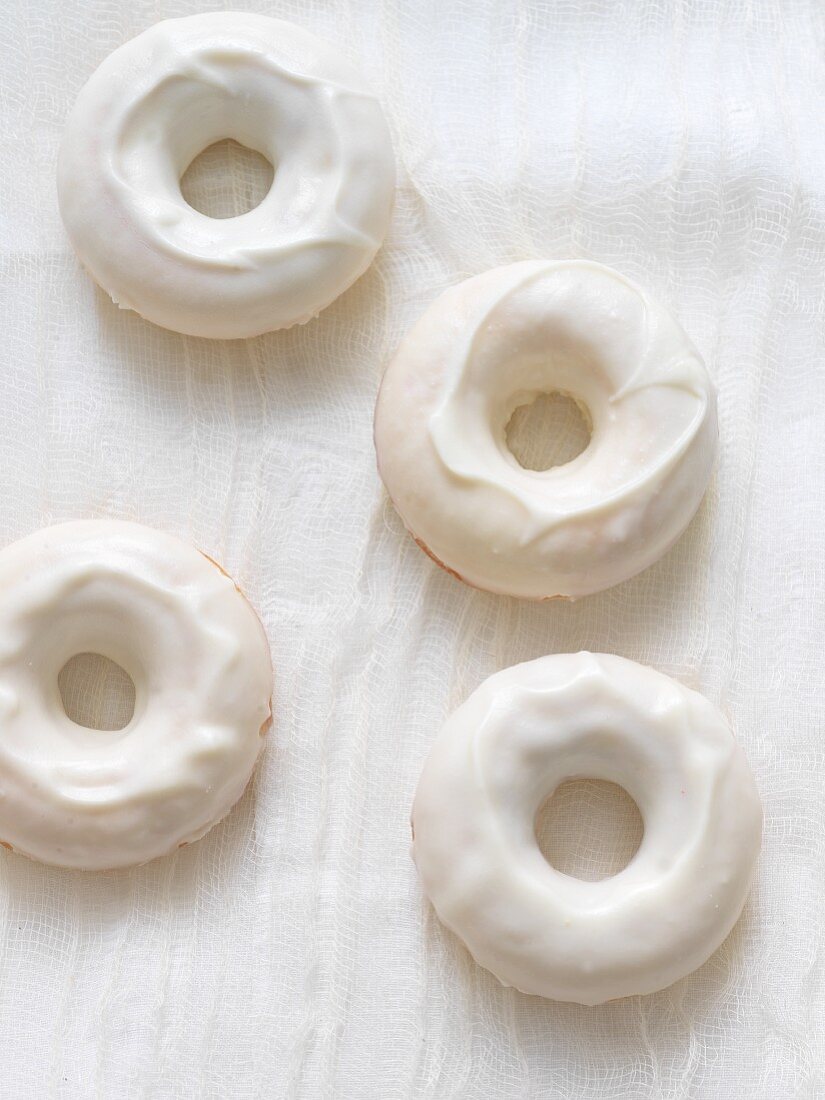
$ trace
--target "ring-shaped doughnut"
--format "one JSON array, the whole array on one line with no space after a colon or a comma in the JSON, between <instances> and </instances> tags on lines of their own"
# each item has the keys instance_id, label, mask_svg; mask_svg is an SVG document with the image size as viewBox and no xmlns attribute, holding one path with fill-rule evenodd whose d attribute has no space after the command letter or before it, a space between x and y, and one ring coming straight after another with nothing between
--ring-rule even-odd
<instances>
[{"instance_id":1,"label":"ring-shaped doughnut","mask_svg":"<svg viewBox=\"0 0 825 1100\"><path fill-rule=\"evenodd\" d=\"M210 559L172 536L130 522L84 521L44 529L0 550L0 838L5 847L54 865L83 869L111 869L145 862L201 837L230 810L245 788L261 748L270 713L272 670L267 641L258 619L231 579ZM57 680L66 662L79 653L97 653L119 664L135 685L134 715L123 729L111 731L84 728L67 718Z\"/></svg>"},{"instance_id":2,"label":"ring-shaped doughnut","mask_svg":"<svg viewBox=\"0 0 825 1100\"><path fill-rule=\"evenodd\" d=\"M246 337L308 321L350 286L367 269L387 230L394 183L393 158L387 126L379 103L358 72L331 47L295 25L251 13L221 12L162 21L111 53L82 88L67 123L59 155L58 190L62 218L81 261L115 302L168 329L194 335L225 338ZM193 159L207 147L229 137L265 156L275 168L271 190L257 207L234 218L212 219L189 206L181 194L180 179Z\"/></svg>"},{"instance_id":3,"label":"ring-shaped doughnut","mask_svg":"<svg viewBox=\"0 0 825 1100\"><path fill-rule=\"evenodd\" d=\"M702 964L728 935L743 908L760 844L761 807L751 772L722 715L703 697L662 674L617 656L582 654L548 656L503 671L487 679L447 721L426 763L413 806L414 856L424 888L441 920L461 938L475 958L504 984L548 998L590 1004L662 989ZM605 780L620 784L638 804L645 832L637 854L621 872L602 881L584 882L556 871L542 856L535 834L535 815L560 783L575 776Z\"/></svg>"},{"instance_id":4,"label":"ring-shaped doughnut","mask_svg":"<svg viewBox=\"0 0 825 1100\"><path fill-rule=\"evenodd\" d=\"M650 565L672 545L694 515L709 479L715 454L717 429L715 395L704 365L679 324L641 289L611 269L593 263L528 261L490 271L453 287L434 302L406 337L386 371L376 409L375 438L379 470L391 498L410 532L438 563L472 585L500 593L532 598L578 597L621 582ZM521 467L507 446L506 430L515 408L553 390L568 394L584 406L593 427L590 445L571 462L540 472Z\"/></svg>"}]
</instances>

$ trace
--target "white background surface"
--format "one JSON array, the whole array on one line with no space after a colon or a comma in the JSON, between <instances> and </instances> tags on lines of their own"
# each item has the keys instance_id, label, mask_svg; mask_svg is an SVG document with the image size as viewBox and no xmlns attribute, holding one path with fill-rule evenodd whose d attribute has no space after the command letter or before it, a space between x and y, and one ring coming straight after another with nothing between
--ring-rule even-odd
<instances>
[{"instance_id":1,"label":"white background surface","mask_svg":"<svg viewBox=\"0 0 825 1100\"><path fill-rule=\"evenodd\" d=\"M79 269L60 226L54 187L55 154L64 118L83 81L110 50L161 17L198 11L200 4L128 0L5 0L0 48L0 534L5 542L53 520L99 516L131 517L182 534L225 563L263 614L277 672L276 726L253 788L229 819L200 844L138 871L101 875L60 873L3 853L0 865L0 1086L1 1098L289 1098L293 1100L676 1098L776 1100L825 1096L825 799L823 672L825 545L825 175L823 22L818 2L638 3L374 0L249 3L245 7L293 19L340 44L379 87L392 125L399 166L397 205L388 242L372 270L314 324L232 345L179 337L117 310ZM489 673L524 658L582 648L619 652L679 676L728 710L754 767L767 811L764 847L753 897L731 940L700 971L660 994L592 1009L548 1003L501 988L441 929L421 899L409 855L408 809L421 764L443 716ZM573 605L535 606L468 590L437 570L404 534L375 476L370 417L380 373L404 329L444 287L493 265L538 256L592 258L618 267L669 302L707 359L720 391L721 451L716 480L696 521L671 554L636 580Z\"/></svg>"}]
</instances>

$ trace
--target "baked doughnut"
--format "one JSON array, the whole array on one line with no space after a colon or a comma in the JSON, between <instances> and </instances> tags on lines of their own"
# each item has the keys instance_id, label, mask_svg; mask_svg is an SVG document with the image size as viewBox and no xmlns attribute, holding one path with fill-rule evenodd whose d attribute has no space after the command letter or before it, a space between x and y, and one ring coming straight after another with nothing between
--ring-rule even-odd
<instances>
[{"instance_id":1,"label":"baked doughnut","mask_svg":"<svg viewBox=\"0 0 825 1100\"><path fill-rule=\"evenodd\" d=\"M115 302L164 327L192 335L225 338L246 337L308 321L349 287L369 266L388 227L394 180L392 149L382 109L360 74L332 48L297 26L252 13L220 12L162 21L116 50L101 64L80 93L66 125L59 158L58 193L62 218L81 261ZM212 219L189 206L181 194L180 179L193 159L211 144L230 137L265 156L276 168L271 189L258 207L232 219Z\"/></svg>"},{"instance_id":2,"label":"baked doughnut","mask_svg":"<svg viewBox=\"0 0 825 1100\"><path fill-rule=\"evenodd\" d=\"M702 361L677 322L638 287L615 271L594 263L528 261L492 270L453 287L434 302L407 336L386 371L375 411L375 441L380 474L402 519L417 541L437 562L468 583L498 593L531 598L578 597L609 587L648 567L672 545L695 513L709 480L716 449L717 423L714 391ZM571 462L542 472L522 468L507 446L506 430L514 410L545 392L568 393L585 407L593 427L590 445Z\"/></svg>"},{"instance_id":3,"label":"baked doughnut","mask_svg":"<svg viewBox=\"0 0 825 1100\"><path fill-rule=\"evenodd\" d=\"M762 812L751 772L722 715L705 698L664 675L615 655L550 655L492 675L449 717L428 759L416 793L413 812L414 856L424 888L441 920L462 939L478 963L490 970L502 983L535 995L589 1005L664 988L702 964L722 943L742 911L760 845ZM587 882L559 873L543 858L535 834L535 815L559 784L575 776L618 782L637 803L646 829L637 854L621 872L603 881Z\"/></svg>"},{"instance_id":4,"label":"baked doughnut","mask_svg":"<svg viewBox=\"0 0 825 1100\"><path fill-rule=\"evenodd\" d=\"M40 531L0 550L0 838L5 847L56 866L84 869L111 869L145 862L201 837L230 810L245 788L261 748L270 713L272 673L268 644L258 619L231 579L212 561L178 539L131 522L87 521L63 524ZM135 683L135 713L123 730L103 731L74 724L65 714L58 685L60 669L76 654L99 653L120 665Z\"/></svg>"}]
</instances>

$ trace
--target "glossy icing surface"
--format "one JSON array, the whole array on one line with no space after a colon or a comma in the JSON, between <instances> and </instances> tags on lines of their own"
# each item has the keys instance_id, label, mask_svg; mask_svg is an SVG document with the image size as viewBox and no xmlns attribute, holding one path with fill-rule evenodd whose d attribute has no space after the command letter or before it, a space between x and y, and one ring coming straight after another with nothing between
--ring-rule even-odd
<instances>
[{"instance_id":1,"label":"glossy icing surface","mask_svg":"<svg viewBox=\"0 0 825 1100\"><path fill-rule=\"evenodd\" d=\"M250 336L309 320L354 282L369 265L387 230L394 183L394 168L388 131L380 105L358 72L333 49L296 25L249 13L219 12L160 22L114 52L99 67L81 91L67 123L59 157L58 192L63 220L81 261L116 302L165 327L189 334L225 338ZM272 187L259 206L235 218L211 219L186 204L179 181L191 161L208 146L229 137L265 156L276 167Z\"/></svg>"},{"instance_id":2,"label":"glossy icing surface","mask_svg":"<svg viewBox=\"0 0 825 1100\"><path fill-rule=\"evenodd\" d=\"M535 598L586 595L627 579L659 558L683 531L702 499L715 457L717 429L715 395L703 363L676 321L634 284L613 270L594 263L528 261L486 272L450 289L434 302L404 340L383 379L376 410L375 437L380 474L407 527L437 560L470 584L500 593ZM585 408L593 427L590 445L571 462L542 472L522 468L507 447L506 429L514 410L543 392L569 393Z\"/></svg>"},{"instance_id":3,"label":"glossy icing surface","mask_svg":"<svg viewBox=\"0 0 825 1100\"><path fill-rule=\"evenodd\" d=\"M616 656L581 653L549 656L510 668L487 679L447 721L431 752L418 787L413 810L414 856L423 886L442 921L462 939L477 961L505 984L543 997L589 1004L660 990L700 966L724 940L742 911L761 842L761 805L749 767L723 716L708 700L661 673ZM559 784L575 776L618 782L637 803L644 822L644 838L633 860L614 877L589 883L560 873L544 859L535 836L535 815Z\"/></svg>"},{"instance_id":4,"label":"glossy icing surface","mask_svg":"<svg viewBox=\"0 0 825 1100\"><path fill-rule=\"evenodd\" d=\"M270 710L272 671L268 644L258 619L231 579L204 555L169 535L128 522L84 521L44 529L0 550L0 839L7 847L56 866L104 870L145 862L200 837L230 810L245 788L261 748ZM122 666L135 683L135 710L130 722L120 731L90 730L71 721L64 712L57 677L68 660L82 652L99 653Z\"/></svg>"}]
</instances>

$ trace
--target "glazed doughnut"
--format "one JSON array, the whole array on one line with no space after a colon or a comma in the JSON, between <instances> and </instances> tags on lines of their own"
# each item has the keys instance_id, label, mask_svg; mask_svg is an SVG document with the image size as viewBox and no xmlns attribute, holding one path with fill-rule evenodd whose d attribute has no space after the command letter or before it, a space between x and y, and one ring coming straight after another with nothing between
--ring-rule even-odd
<instances>
[{"instance_id":1,"label":"glazed doughnut","mask_svg":"<svg viewBox=\"0 0 825 1100\"><path fill-rule=\"evenodd\" d=\"M530 261L495 269L452 288L435 301L409 333L385 373L376 409L375 440L380 474L401 517L420 545L440 564L469 584L499 593L531 598L578 597L617 584L649 566L671 546L695 514L709 479L715 455L717 427L714 391L702 361L677 322L642 290L616 272L595 263ZM571 462L542 472L521 467L507 446L506 430L514 410L545 392L567 393L583 406L593 427L590 445Z\"/></svg>"},{"instance_id":2,"label":"glazed doughnut","mask_svg":"<svg viewBox=\"0 0 825 1100\"><path fill-rule=\"evenodd\" d=\"M359 73L332 48L298 26L251 13L219 12L163 21L117 49L101 64L80 93L67 123L59 157L58 194L63 221L82 263L115 302L164 327L192 335L225 338L246 337L308 321L342 293L368 268L388 227L394 180L393 158L387 126L381 108ZM235 218L213 219L187 205L179 181L193 159L211 144L230 137L265 156L276 168L271 189L258 207Z\"/></svg>"},{"instance_id":3,"label":"glazed doughnut","mask_svg":"<svg viewBox=\"0 0 825 1100\"><path fill-rule=\"evenodd\" d=\"M261 748L270 713L272 673L268 644L258 619L230 578L208 558L175 538L131 522L89 521L63 524L40 531L0 551L0 838L4 846L50 864L79 869L112 869L145 862L201 837L230 810L245 788ZM76 725L65 714L58 685L59 672L71 657L86 652L101 654L120 665L135 683L135 708L130 722L120 731L103 731Z\"/></svg>"},{"instance_id":4,"label":"glazed doughnut","mask_svg":"<svg viewBox=\"0 0 825 1100\"><path fill-rule=\"evenodd\" d=\"M742 910L761 843L761 806L750 770L722 715L706 699L662 674L617 656L582 654L548 656L504 670L486 680L447 721L426 763L413 806L414 857L426 893L443 923L461 938L477 961L504 983L531 994L590 1005L663 988L700 966L726 938ZM574 776L619 783L637 803L646 830L636 855L621 872L603 881L587 882L559 873L543 858L535 834L535 815L558 785Z\"/></svg>"}]
</instances>

